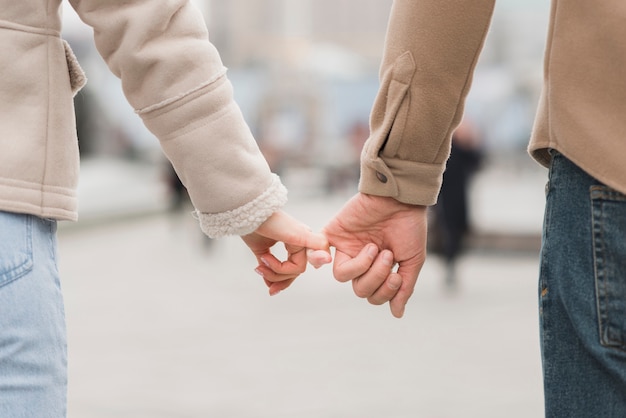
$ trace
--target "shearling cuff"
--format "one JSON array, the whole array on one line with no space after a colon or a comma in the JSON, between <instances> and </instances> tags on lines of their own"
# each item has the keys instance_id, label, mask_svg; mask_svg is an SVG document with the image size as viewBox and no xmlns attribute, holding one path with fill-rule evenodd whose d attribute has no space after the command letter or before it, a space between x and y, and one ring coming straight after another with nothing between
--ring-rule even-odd
<instances>
[{"instance_id":1,"label":"shearling cuff","mask_svg":"<svg viewBox=\"0 0 626 418\"><path fill-rule=\"evenodd\" d=\"M74 96L86 85L87 79L85 74L79 63L68 42L64 40L62 40L65 52L69 75L70 81L71 90Z\"/></svg>"},{"instance_id":2,"label":"shearling cuff","mask_svg":"<svg viewBox=\"0 0 626 418\"><path fill-rule=\"evenodd\" d=\"M287 190L283 185L277 175L273 174L272 183L264 193L252 201L240 207L230 211L214 214L194 212L199 221L201 229L205 234L211 238L218 238L231 235L245 235L254 231L274 213L285 205L287 201Z\"/></svg>"}]
</instances>

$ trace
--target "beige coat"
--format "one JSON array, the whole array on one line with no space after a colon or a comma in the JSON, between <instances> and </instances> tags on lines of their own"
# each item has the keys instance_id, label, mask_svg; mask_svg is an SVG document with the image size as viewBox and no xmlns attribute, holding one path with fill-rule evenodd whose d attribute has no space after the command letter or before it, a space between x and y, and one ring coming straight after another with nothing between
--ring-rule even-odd
<instances>
[{"instance_id":1,"label":"beige coat","mask_svg":"<svg viewBox=\"0 0 626 418\"><path fill-rule=\"evenodd\" d=\"M362 174L360 188L362 192L396 198L407 203L428 205L435 204L450 148L450 136L462 117L464 100L469 90L473 71L489 27L495 0L394 0L381 71L381 87L371 115L372 134L362 154ZM558 150L588 173L609 186L626 194L626 24L626 2L622 0L553 0L550 26L545 58L545 81L529 148L531 155L544 166L549 164L549 147Z\"/></svg>"},{"instance_id":2,"label":"beige coat","mask_svg":"<svg viewBox=\"0 0 626 418\"><path fill-rule=\"evenodd\" d=\"M186 0L69 0L81 19L93 28L97 48L113 73L121 78L125 95L147 126L155 135L189 191L203 228L209 235L244 234L252 231L286 202L286 191L276 176L271 173L233 99L232 89L218 54L210 42L200 12ZM41 217L72 220L77 218L76 186L78 181L79 161L72 96L84 80L73 55L61 39L60 0L0 0L0 154L0 210L34 214Z\"/></svg>"}]
</instances>

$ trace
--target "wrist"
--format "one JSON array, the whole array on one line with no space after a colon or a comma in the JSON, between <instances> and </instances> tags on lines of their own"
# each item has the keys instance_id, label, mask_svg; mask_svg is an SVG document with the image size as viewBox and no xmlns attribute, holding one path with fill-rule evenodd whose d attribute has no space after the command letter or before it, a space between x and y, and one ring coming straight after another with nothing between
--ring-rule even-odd
<instances>
[{"instance_id":1,"label":"wrist","mask_svg":"<svg viewBox=\"0 0 626 418\"><path fill-rule=\"evenodd\" d=\"M359 195L361 195L363 200L369 202L367 206L371 206L393 208L400 210L425 210L428 206L402 202L392 197L388 196L383 196L359 192Z\"/></svg>"}]
</instances>

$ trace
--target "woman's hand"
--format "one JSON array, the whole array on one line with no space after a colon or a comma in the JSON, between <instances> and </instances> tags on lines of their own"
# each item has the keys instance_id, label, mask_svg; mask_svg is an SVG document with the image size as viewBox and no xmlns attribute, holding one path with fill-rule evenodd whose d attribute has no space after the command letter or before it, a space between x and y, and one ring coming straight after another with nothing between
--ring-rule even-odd
<instances>
[{"instance_id":1,"label":"woman's hand","mask_svg":"<svg viewBox=\"0 0 626 418\"><path fill-rule=\"evenodd\" d=\"M268 287L270 295L274 295L287 288L299 275L305 271L307 262L307 249L309 249L309 254L315 257L319 265L331 263L332 259L329 248L329 243L325 236L320 233L314 233L305 225L283 211L277 211L252 233L241 237L255 255L260 265L254 270L262 276ZM287 259L282 262L271 253L271 248L278 242L284 242L287 253Z\"/></svg>"}]
</instances>

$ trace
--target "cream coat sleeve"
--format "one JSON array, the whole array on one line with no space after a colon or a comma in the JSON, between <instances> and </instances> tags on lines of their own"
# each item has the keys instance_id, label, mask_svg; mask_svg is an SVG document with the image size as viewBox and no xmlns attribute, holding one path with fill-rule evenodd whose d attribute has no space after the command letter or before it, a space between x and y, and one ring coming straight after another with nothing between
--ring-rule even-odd
<instances>
[{"instance_id":1,"label":"cream coat sleeve","mask_svg":"<svg viewBox=\"0 0 626 418\"><path fill-rule=\"evenodd\" d=\"M205 23L200 12L188 0L69 0L84 22L93 28L96 47L113 73L121 79L124 93L149 130L158 138L165 153L188 190L204 232L213 237L236 234L243 235L251 232L286 202L286 191L277 176L272 174L237 106L233 99L233 91L218 53L209 40Z\"/></svg>"},{"instance_id":2,"label":"cream coat sleeve","mask_svg":"<svg viewBox=\"0 0 626 418\"><path fill-rule=\"evenodd\" d=\"M368 194L393 197L404 203L432 206L436 201L450 149L450 137L462 117L464 101L470 86L473 71L490 23L495 0L395 0L392 8L381 69L381 86L371 113L371 135L364 147L361 159L361 176L359 190Z\"/></svg>"}]
</instances>

